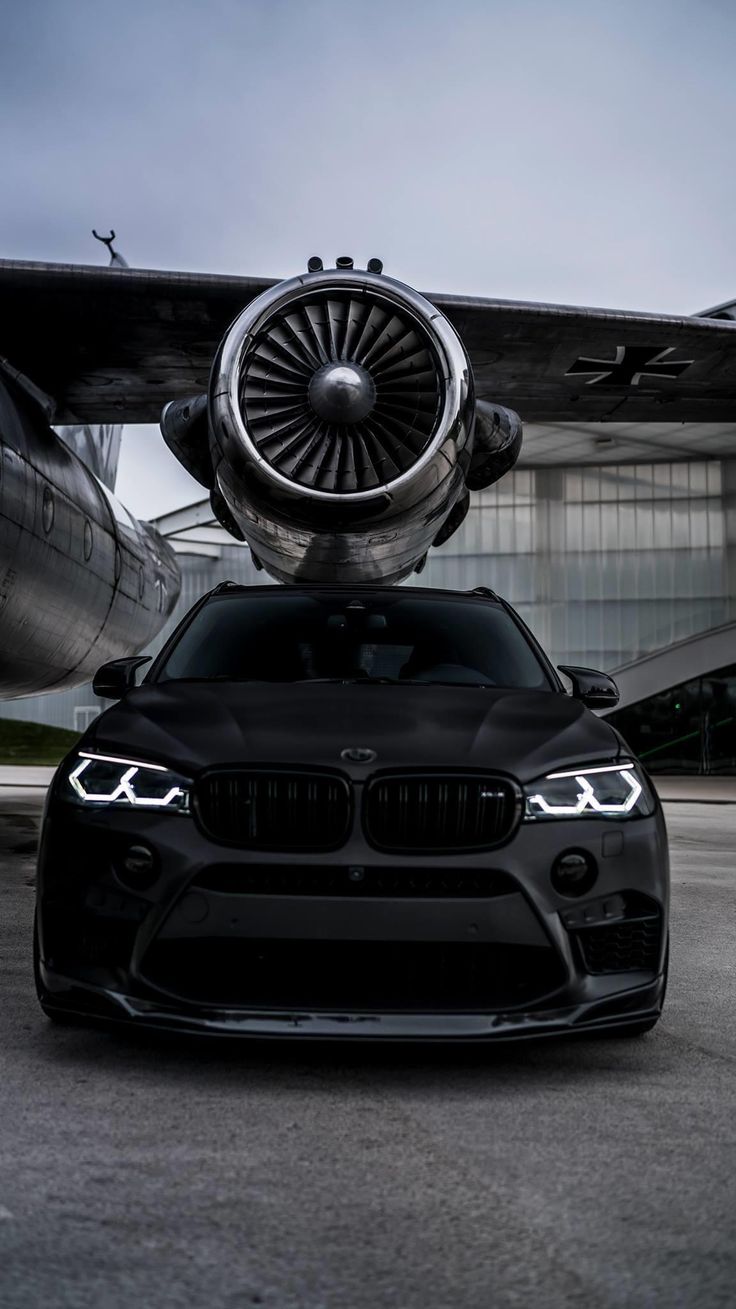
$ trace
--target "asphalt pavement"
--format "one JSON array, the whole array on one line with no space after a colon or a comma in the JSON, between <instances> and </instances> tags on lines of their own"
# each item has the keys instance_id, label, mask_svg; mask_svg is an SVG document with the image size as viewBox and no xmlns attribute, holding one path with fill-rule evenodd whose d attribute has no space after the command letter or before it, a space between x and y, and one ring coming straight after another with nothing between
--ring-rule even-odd
<instances>
[{"instance_id":1,"label":"asphalt pavement","mask_svg":"<svg viewBox=\"0 0 736 1309\"><path fill-rule=\"evenodd\" d=\"M1 1309L170 1309L241 1309L257 1305L279 1309L498 1309L508 1306L685 1307L736 1306L736 810L732 805L674 804L667 807L673 857L672 971L665 1017L645 1038L547 1041L492 1048L374 1048L206 1042L155 1039L52 1026L37 1008L30 975L35 821L31 802L18 817L0 813L0 1301Z\"/></svg>"}]
</instances>

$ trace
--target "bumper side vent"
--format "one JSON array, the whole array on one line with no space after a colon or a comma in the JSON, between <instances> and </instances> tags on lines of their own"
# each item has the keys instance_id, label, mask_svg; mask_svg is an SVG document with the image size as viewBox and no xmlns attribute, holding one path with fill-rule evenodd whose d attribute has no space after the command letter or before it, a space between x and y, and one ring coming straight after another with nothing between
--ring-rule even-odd
<instances>
[{"instance_id":1,"label":"bumper side vent","mask_svg":"<svg viewBox=\"0 0 736 1309\"><path fill-rule=\"evenodd\" d=\"M626 916L615 923L603 924L579 929L571 934L577 941L586 971L592 974L601 974L643 970L652 971L657 969L660 956L662 924L661 913L654 903L639 897L627 896Z\"/></svg>"}]
</instances>

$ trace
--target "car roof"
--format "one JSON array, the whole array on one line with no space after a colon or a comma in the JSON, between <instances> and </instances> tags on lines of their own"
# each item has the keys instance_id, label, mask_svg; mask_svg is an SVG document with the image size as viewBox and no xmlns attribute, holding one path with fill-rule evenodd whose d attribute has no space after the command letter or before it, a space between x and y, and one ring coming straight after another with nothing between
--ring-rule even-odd
<instances>
[{"instance_id":1,"label":"car roof","mask_svg":"<svg viewBox=\"0 0 736 1309\"><path fill-rule=\"evenodd\" d=\"M368 595L405 595L417 598L438 598L448 600L479 600L501 604L505 603L500 596L488 588L479 587L466 591L437 588L396 586L378 583L291 583L287 585L275 583L255 585L224 580L209 592L205 599L227 595L239 595L312 593L329 594L362 593Z\"/></svg>"}]
</instances>

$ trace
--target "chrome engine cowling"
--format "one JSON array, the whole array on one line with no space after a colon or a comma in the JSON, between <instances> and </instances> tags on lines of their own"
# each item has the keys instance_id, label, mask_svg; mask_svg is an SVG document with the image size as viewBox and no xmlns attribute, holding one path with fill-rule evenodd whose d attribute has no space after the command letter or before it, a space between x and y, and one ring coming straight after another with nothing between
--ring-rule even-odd
<instances>
[{"instance_id":1,"label":"chrome engine cowling","mask_svg":"<svg viewBox=\"0 0 736 1309\"><path fill-rule=\"evenodd\" d=\"M271 575L283 581L397 582L419 565L465 488L465 475L471 455L475 409L471 368L463 346L452 325L429 301L401 283L371 272L338 269L309 273L277 285L250 303L230 327L213 364L209 396L210 437L215 486L255 555Z\"/></svg>"},{"instance_id":2,"label":"chrome engine cowling","mask_svg":"<svg viewBox=\"0 0 736 1309\"><path fill-rule=\"evenodd\" d=\"M462 525L472 492L490 486L514 465L521 449L522 425L518 415L506 407L475 398L470 361L450 321L420 293L381 274L381 262L372 260L367 271L355 270L347 257L327 271L315 257L307 274L271 287L242 310L222 340L212 368L209 394L171 402L161 414L164 440L180 462L209 492L214 516L234 538L248 542L256 562L281 581L397 582L422 568L430 546L443 544Z\"/></svg>"}]
</instances>

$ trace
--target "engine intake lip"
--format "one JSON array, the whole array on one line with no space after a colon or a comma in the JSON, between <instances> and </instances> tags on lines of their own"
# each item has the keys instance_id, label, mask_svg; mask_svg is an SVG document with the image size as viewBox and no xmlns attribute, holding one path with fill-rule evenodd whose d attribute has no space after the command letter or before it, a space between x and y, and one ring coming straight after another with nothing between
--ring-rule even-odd
<instances>
[{"instance_id":1,"label":"engine intake lip","mask_svg":"<svg viewBox=\"0 0 736 1309\"><path fill-rule=\"evenodd\" d=\"M336 270L307 274L270 288L244 309L225 336L213 368L210 392L212 429L224 456L246 457L264 479L279 485L284 493L335 503L368 501L389 490L391 494L418 476L443 448L453 465L472 429L472 377L465 349L450 322L423 296L393 279L364 272ZM309 402L313 377L330 364L357 365L368 373L376 391L376 403L367 410L368 386L361 388L357 408L368 412L332 428L332 437L361 439L361 425L366 422L388 428L389 459L367 457L359 462L339 450L339 440L321 467L317 458L301 477L283 458L288 441L268 419L258 427L264 408L263 342L268 342L268 351L288 320L305 323L316 309L323 311L322 353L310 338L310 351L317 366L310 368L307 356L299 378L285 378L285 394L296 401L297 414L287 415L292 422L303 410L317 422L330 427ZM413 373L397 339L387 339L385 352L399 362L399 372L417 388L416 378L422 370L424 391L419 390L419 403L410 402L410 415L400 442L381 417L381 380L370 368L371 359L350 359L346 344L351 325L328 352L325 348L339 305L342 324L353 305L355 319L372 315L391 324L395 336L403 328L410 345L421 351L420 362L432 364ZM391 408L398 400L390 385L383 392ZM302 443L298 456L309 446L309 434L296 432ZM254 394L250 369L255 359L258 385ZM283 334L276 347L288 339Z\"/></svg>"}]
</instances>

